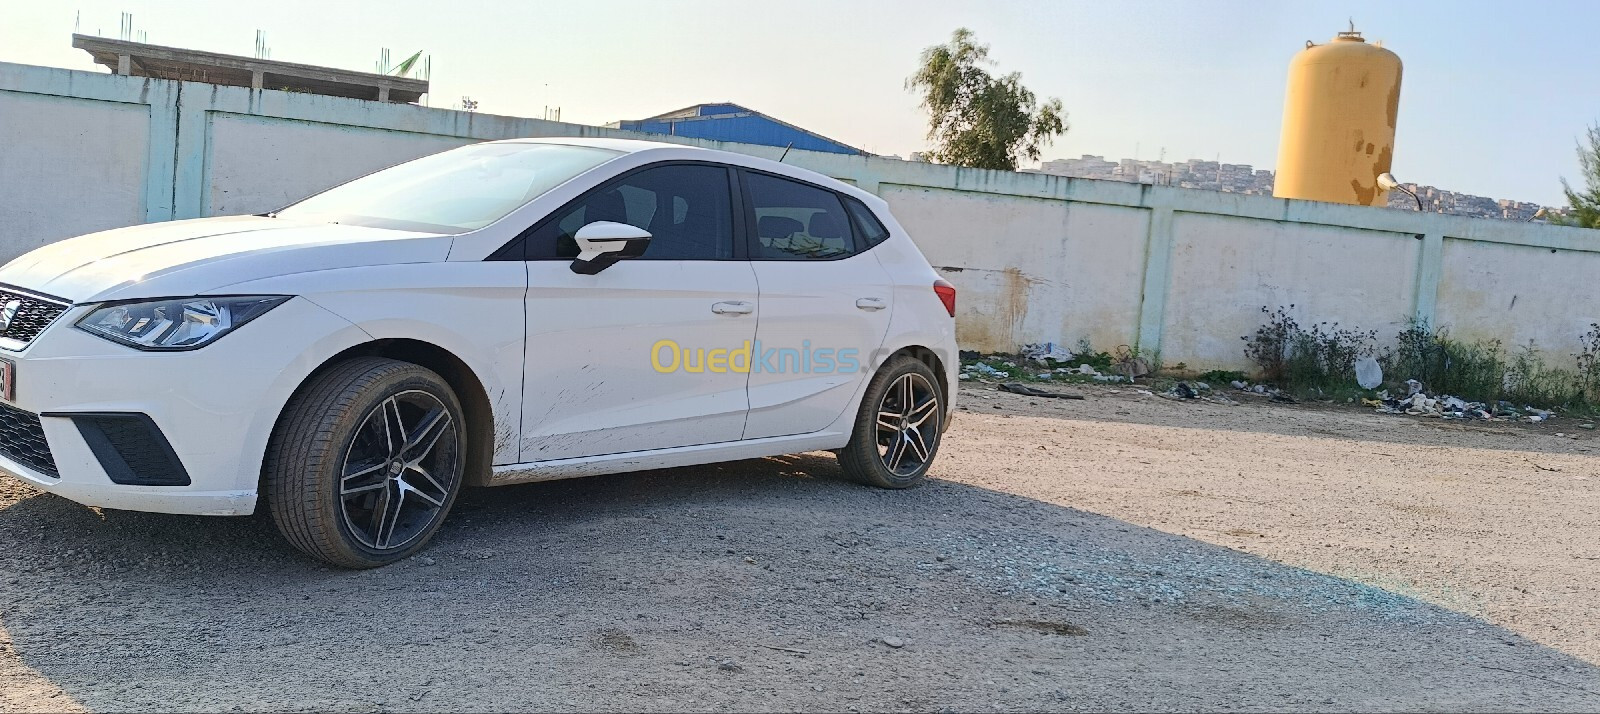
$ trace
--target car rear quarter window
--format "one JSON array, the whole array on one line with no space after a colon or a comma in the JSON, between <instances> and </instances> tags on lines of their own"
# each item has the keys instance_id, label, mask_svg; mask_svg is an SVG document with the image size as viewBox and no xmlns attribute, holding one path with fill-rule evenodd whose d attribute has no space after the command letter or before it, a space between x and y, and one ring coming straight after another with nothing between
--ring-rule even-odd
<instances>
[{"instance_id":1,"label":"car rear quarter window","mask_svg":"<svg viewBox=\"0 0 1600 714\"><path fill-rule=\"evenodd\" d=\"M754 241L751 245L750 256L752 260L830 260L849 256L856 252L852 224L838 195L831 191L796 181L753 172L747 173L745 182L754 216Z\"/></svg>"},{"instance_id":2,"label":"car rear quarter window","mask_svg":"<svg viewBox=\"0 0 1600 714\"><path fill-rule=\"evenodd\" d=\"M844 202L854 221L858 236L862 238L866 248L872 247L882 243L889 238L890 234L888 230L872 211L859 200L845 195Z\"/></svg>"},{"instance_id":3,"label":"car rear quarter window","mask_svg":"<svg viewBox=\"0 0 1600 714\"><path fill-rule=\"evenodd\" d=\"M733 256L733 214L728 169L716 165L679 164L646 168L600 188L563 207L528 235L527 259L573 259L579 254L574 234L585 225L601 221L625 223L649 231L652 237L641 259L682 260L724 260Z\"/></svg>"}]
</instances>

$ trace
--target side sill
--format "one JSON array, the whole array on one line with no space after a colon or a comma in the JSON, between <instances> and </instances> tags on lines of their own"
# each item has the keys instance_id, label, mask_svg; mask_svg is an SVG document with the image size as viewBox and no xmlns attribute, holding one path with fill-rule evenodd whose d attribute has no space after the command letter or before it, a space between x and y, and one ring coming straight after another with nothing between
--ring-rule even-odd
<instances>
[{"instance_id":1,"label":"side sill","mask_svg":"<svg viewBox=\"0 0 1600 714\"><path fill-rule=\"evenodd\" d=\"M614 454L494 466L488 485L497 486L664 468L669 468L842 448L848 443L849 433L819 432L811 434L796 435Z\"/></svg>"}]
</instances>

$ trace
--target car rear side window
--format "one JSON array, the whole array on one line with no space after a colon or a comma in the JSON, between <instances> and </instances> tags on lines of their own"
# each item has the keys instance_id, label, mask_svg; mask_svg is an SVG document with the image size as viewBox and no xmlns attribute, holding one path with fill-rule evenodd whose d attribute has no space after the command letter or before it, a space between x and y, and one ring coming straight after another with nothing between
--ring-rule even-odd
<instances>
[{"instance_id":1,"label":"car rear side window","mask_svg":"<svg viewBox=\"0 0 1600 714\"><path fill-rule=\"evenodd\" d=\"M889 238L889 231L869 208L859 200L845 195L844 199L847 209L854 220L857 233L863 240L867 249L880 244Z\"/></svg>"},{"instance_id":2,"label":"car rear side window","mask_svg":"<svg viewBox=\"0 0 1600 714\"><path fill-rule=\"evenodd\" d=\"M625 223L649 231L652 237L641 259L682 260L721 260L733 257L732 202L727 168L721 166L681 164L644 169L588 194L559 210L528 237L527 260L575 258L579 253L574 234L585 225L601 221Z\"/></svg>"},{"instance_id":3,"label":"car rear side window","mask_svg":"<svg viewBox=\"0 0 1600 714\"><path fill-rule=\"evenodd\" d=\"M751 247L751 260L825 260L846 257L856 252L851 223L837 194L808 184L758 173L746 173L746 182L754 215L756 240Z\"/></svg>"}]
</instances>

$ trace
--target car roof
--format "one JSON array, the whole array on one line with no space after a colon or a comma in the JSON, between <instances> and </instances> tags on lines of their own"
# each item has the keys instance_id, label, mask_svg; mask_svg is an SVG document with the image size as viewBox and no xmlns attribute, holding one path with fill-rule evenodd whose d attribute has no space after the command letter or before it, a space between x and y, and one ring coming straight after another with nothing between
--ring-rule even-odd
<instances>
[{"instance_id":1,"label":"car roof","mask_svg":"<svg viewBox=\"0 0 1600 714\"><path fill-rule=\"evenodd\" d=\"M626 153L635 153L657 149L677 148L710 151L709 149L668 142L633 139L577 137L527 137L495 141L490 143L536 143L596 147Z\"/></svg>"},{"instance_id":2,"label":"car roof","mask_svg":"<svg viewBox=\"0 0 1600 714\"><path fill-rule=\"evenodd\" d=\"M530 143L584 146L611 150L629 154L659 154L659 160L684 159L725 163L786 176L821 185L868 201L869 205L882 202L877 196L832 177L800 167L750 155L676 143L629 139L576 137L539 137L503 140L492 143Z\"/></svg>"}]
</instances>

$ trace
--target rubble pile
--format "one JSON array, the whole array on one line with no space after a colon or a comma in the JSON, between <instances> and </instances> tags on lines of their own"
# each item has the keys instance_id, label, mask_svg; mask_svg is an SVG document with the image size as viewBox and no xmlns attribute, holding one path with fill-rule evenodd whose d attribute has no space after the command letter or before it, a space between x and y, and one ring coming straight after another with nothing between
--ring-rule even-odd
<instances>
[{"instance_id":1,"label":"rubble pile","mask_svg":"<svg viewBox=\"0 0 1600 714\"><path fill-rule=\"evenodd\" d=\"M1103 373L1093 365L1079 359L1072 353L1053 343L1025 345L1019 360L993 355L987 356L971 351L961 351L961 358L965 362L958 377L962 380L977 379L1003 380L1019 378L1029 378L1039 380L1089 380L1105 383L1125 383L1134 381L1126 375Z\"/></svg>"},{"instance_id":2,"label":"rubble pile","mask_svg":"<svg viewBox=\"0 0 1600 714\"><path fill-rule=\"evenodd\" d=\"M1230 382L1230 386L1237 391L1268 397L1274 401L1294 403L1296 401L1286 392L1275 387L1259 383L1254 384L1238 380Z\"/></svg>"},{"instance_id":3,"label":"rubble pile","mask_svg":"<svg viewBox=\"0 0 1600 714\"><path fill-rule=\"evenodd\" d=\"M1291 393L1268 384L1232 379L1225 388L1194 379L1179 381L1163 391L1139 389L1135 378L1149 374L1147 363L1121 349L1116 357L1103 353L1077 356L1053 343L1027 345L1018 355L986 355L973 351L961 351L960 379L999 383L1000 390L1028 396L1077 399L1081 396L1035 389L1021 382L1051 381L1077 383L1094 382L1132 384L1139 394L1181 401L1193 400L1235 406L1250 397L1291 404L1300 403ZM1382 414L1403 415L1444 419L1539 424L1557 418L1554 411L1500 400L1493 403L1471 401L1449 394L1430 394L1423 383L1413 378L1405 381L1400 395L1391 390L1370 391L1384 382L1381 368L1373 359L1365 358L1357 364L1357 382L1372 398L1352 395L1339 401L1358 402ZM1215 372L1206 374L1207 378L1225 380L1240 373ZM1591 420L1580 419L1576 427L1593 431L1597 425Z\"/></svg>"},{"instance_id":4,"label":"rubble pile","mask_svg":"<svg viewBox=\"0 0 1600 714\"><path fill-rule=\"evenodd\" d=\"M1552 411L1526 406L1519 407L1502 400L1492 405L1482 402L1470 402L1454 396L1446 395L1433 396L1426 393L1421 383L1413 379L1406 382L1407 394L1403 397L1392 396L1389 390L1380 391L1376 399L1363 399L1361 404L1374 408L1377 412L1387 414L1400 414L1448 419L1473 419L1487 421L1519 421L1527 423L1542 423L1555 417Z\"/></svg>"},{"instance_id":5,"label":"rubble pile","mask_svg":"<svg viewBox=\"0 0 1600 714\"><path fill-rule=\"evenodd\" d=\"M1180 381L1171 388L1158 395L1166 398L1178 400L1195 399L1233 406L1241 403L1202 381ZM1298 402L1284 391L1261 384L1252 384L1240 381L1234 381L1229 384L1236 391L1252 396L1266 397L1275 402L1295 403Z\"/></svg>"}]
</instances>

